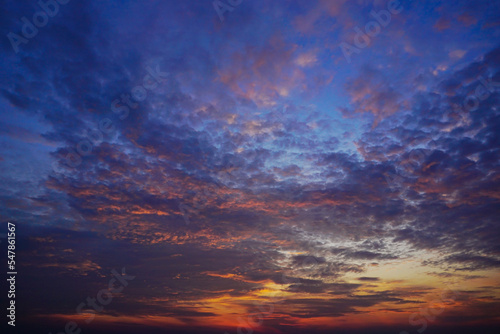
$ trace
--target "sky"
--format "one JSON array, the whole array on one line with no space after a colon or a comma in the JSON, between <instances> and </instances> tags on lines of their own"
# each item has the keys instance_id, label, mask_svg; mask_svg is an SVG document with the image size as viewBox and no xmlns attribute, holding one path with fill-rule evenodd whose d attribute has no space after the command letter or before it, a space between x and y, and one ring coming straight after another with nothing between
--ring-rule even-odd
<instances>
[{"instance_id":1,"label":"sky","mask_svg":"<svg viewBox=\"0 0 500 334\"><path fill-rule=\"evenodd\" d=\"M500 1L318 0L152 0L148 1L0 0L0 246L3 260L7 261L8 222L16 224L16 326L8 325L4 315L2 322L8 333L142 333L298 334L305 333L498 333L500 319ZM5 297L7 268L4 264L1 294Z\"/></svg>"}]
</instances>

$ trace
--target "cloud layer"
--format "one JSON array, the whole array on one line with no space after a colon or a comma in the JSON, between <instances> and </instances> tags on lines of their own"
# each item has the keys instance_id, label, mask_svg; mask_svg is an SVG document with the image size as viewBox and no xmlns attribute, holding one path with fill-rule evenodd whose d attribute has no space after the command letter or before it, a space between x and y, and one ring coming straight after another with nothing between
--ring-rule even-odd
<instances>
[{"instance_id":1,"label":"cloud layer","mask_svg":"<svg viewBox=\"0 0 500 334\"><path fill-rule=\"evenodd\" d=\"M500 88L499 3L488 1L401 2L402 11L348 63L339 44L355 42L356 30L374 19L369 12L387 9L386 1L244 1L220 21L211 2L189 1L69 2L16 54L7 38L2 38L0 72L0 121L1 221L17 221L23 270L19 300L30 301L20 312L30 320L25 324L56 330L72 319L85 325L85 316L75 312L76 305L105 287L112 269L125 268L137 278L99 314L89 328L99 330L131 323L149 328L171 326L175 331L220 331L249 326L256 332L290 333L394 326L395 331L414 329L407 317L443 294L450 282L460 282L457 295L431 324L442 331L467 325L498 325L498 301L500 177ZM34 2L3 2L0 11L2 35L22 32L21 18L41 10ZM247 317L261 313L261 321Z\"/></svg>"}]
</instances>

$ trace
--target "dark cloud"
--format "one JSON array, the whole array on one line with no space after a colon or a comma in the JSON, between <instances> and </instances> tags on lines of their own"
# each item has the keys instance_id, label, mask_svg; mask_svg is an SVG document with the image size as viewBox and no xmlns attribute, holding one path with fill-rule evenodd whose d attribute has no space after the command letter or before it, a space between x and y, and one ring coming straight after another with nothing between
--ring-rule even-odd
<instances>
[{"instance_id":1,"label":"dark cloud","mask_svg":"<svg viewBox=\"0 0 500 334\"><path fill-rule=\"evenodd\" d=\"M367 282L373 281L371 282L379 281L379 278L377 277L359 277L358 280L363 281L369 281Z\"/></svg>"},{"instance_id":2,"label":"dark cloud","mask_svg":"<svg viewBox=\"0 0 500 334\"><path fill-rule=\"evenodd\" d=\"M19 276L21 313L35 322L52 322L59 315L72 316L78 303L105 287L112 269L126 267L137 279L102 312L124 326L119 317L160 317L176 323L175 330L195 331L223 316L254 309L256 300L272 301L270 290L289 297L266 320L263 331L293 332L305 319L364 315L412 310L434 291L431 287L400 288L397 281L386 282L384 275L368 273L377 266L397 265L414 258L435 279L479 280L490 276L470 272L497 270L500 264L499 225L500 117L499 113L500 49L497 43L498 4L489 1L442 3L403 1L405 10L347 65L337 44L353 39L353 27L364 27L372 9L381 10L379 3L337 1L241 2L220 22L211 2L187 1L70 2L16 54L6 37L1 41L0 88L1 221L19 221L19 254L25 275ZM499 300L489 294L464 293L462 309L454 309L438 323L445 325L497 320L493 314ZM0 33L21 32L21 19L39 9L34 1L2 2ZM158 69L163 73L156 88L144 89L145 77ZM132 101L129 95L145 89L145 98ZM103 131L103 120L112 124L112 131ZM96 332L111 325L103 320Z\"/></svg>"}]
</instances>

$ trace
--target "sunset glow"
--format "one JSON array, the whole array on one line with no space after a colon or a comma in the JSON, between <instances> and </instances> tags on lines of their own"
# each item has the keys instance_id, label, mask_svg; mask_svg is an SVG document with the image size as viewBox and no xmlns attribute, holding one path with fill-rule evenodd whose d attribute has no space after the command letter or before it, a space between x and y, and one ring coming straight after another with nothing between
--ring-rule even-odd
<instances>
[{"instance_id":1,"label":"sunset glow","mask_svg":"<svg viewBox=\"0 0 500 334\"><path fill-rule=\"evenodd\" d=\"M134 334L164 333L273 334L333 333L354 334L429 334L500 333L500 1L432 0L197 0L107 1L25 0L1 2L2 58L0 65L0 245L7 286L0 293L7 297L1 333Z\"/></svg>"}]
</instances>

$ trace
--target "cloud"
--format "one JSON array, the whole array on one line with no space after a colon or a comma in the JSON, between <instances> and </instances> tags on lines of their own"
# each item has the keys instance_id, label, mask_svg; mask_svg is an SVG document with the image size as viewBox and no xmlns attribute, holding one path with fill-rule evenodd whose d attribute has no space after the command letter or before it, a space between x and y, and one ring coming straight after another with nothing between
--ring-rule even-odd
<instances>
[{"instance_id":1,"label":"cloud","mask_svg":"<svg viewBox=\"0 0 500 334\"><path fill-rule=\"evenodd\" d=\"M384 118L395 113L404 111L406 102L402 98L402 94L391 85L380 71L365 66L358 77L350 81L346 85L346 90L351 98L350 104L353 106L353 109L343 109L344 115L348 115L353 112L358 113L363 113L367 112L373 114L375 118L374 126Z\"/></svg>"},{"instance_id":2,"label":"cloud","mask_svg":"<svg viewBox=\"0 0 500 334\"><path fill-rule=\"evenodd\" d=\"M500 81L500 52L493 34L473 31L447 38L449 32L495 21L490 15L465 12L461 2L447 19L436 12L420 21L405 13L386 30L379 42L359 56L359 64L339 65L334 49L342 37L384 2L301 1L246 3L230 13L234 18L221 25L207 4L198 1L126 3L121 7L83 2L66 7L18 56L6 52L0 80L1 103L14 110L1 125L2 186L2 220L14 218L20 222L20 256L26 260L24 314L59 319L75 316L74 308L91 293L104 289L111 269L125 267L138 279L103 312L103 323L153 318L163 325L173 323L184 328L217 327L234 323L235 313L248 315L255 308L254 301L271 301L274 294L284 297L278 311L265 318L268 332L306 325L310 322L351 319L362 320L388 312L411 312L436 290L386 279L386 265L405 266L408 261L440 283L455 276L474 284L498 269L499 141L498 89L484 88L476 110L467 110L463 105L484 83ZM122 118L112 110L112 102L141 84L153 62L169 77ZM464 311L478 305L487 321L494 319L486 306L496 306L496 298L475 295L443 322L459 319ZM79 144L108 117L115 129L92 143L92 153L78 153ZM2 31L20 28L13 17L23 17L29 8L11 2L0 12L6 23ZM73 167L64 162L69 153L79 154L82 162ZM409 7L418 14L429 9L416 3ZM60 171L50 168L53 161L61 162ZM40 152L23 151L31 143ZM34 173L26 173L21 164L30 167Z\"/></svg>"},{"instance_id":3,"label":"cloud","mask_svg":"<svg viewBox=\"0 0 500 334\"><path fill-rule=\"evenodd\" d=\"M379 278L377 277L359 277L358 280L363 281L374 282L379 281Z\"/></svg>"}]
</instances>

